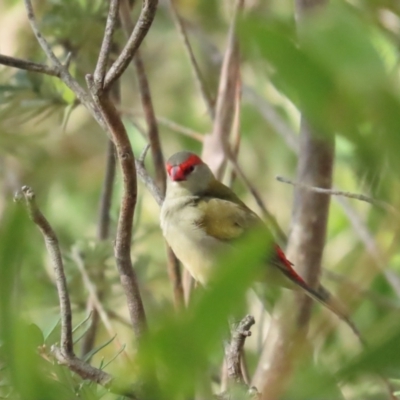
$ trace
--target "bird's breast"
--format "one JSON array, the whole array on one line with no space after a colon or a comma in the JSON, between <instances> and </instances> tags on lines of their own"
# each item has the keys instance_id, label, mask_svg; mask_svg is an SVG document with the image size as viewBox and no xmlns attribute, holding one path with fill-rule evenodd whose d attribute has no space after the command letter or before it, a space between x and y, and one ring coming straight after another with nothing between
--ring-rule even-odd
<instances>
[{"instance_id":1,"label":"bird's breast","mask_svg":"<svg viewBox=\"0 0 400 400\"><path fill-rule=\"evenodd\" d=\"M192 198L164 202L161 211L161 227L165 238L177 257L189 271L195 280L204 285L208 283L213 266L216 266L219 255L225 250L230 249L229 245L206 234L204 230L195 223L202 217L201 211L196 206Z\"/></svg>"}]
</instances>

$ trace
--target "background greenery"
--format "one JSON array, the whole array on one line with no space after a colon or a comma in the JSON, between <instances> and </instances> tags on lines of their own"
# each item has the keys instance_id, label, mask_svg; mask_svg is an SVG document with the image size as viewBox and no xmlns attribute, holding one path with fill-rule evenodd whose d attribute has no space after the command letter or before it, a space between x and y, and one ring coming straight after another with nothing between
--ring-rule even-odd
<instances>
[{"instance_id":1,"label":"background greenery","mask_svg":"<svg viewBox=\"0 0 400 400\"><path fill-rule=\"evenodd\" d=\"M310 17L298 32L291 0L252 1L246 5L246 17L239 30L243 92L239 162L284 230L289 231L293 189L275 180L276 175L294 178L297 156L276 129L276 120L282 121L295 140L299 129L300 109L323 132L336 132L335 187L342 190L363 193L392 205L393 209L354 200L332 201L323 268L334 273L321 279L353 309L353 318L372 348L363 352L348 328L328 312L316 306L309 333L313 356L298 361L303 367L295 371L284 399L336 398L357 399L388 398L382 386L372 373L379 369L396 384L400 365L400 259L397 246L399 230L400 112L399 58L400 4L389 1L333 1L319 18ZM57 232L65 259L70 293L72 298L77 353L88 322L86 306L87 291L70 252L77 246L84 255L86 267L95 280L96 270L105 270L104 307L120 316L119 320L110 316L116 338L100 326L93 365L103 366L115 357L123 343L125 349L105 369L130 381L147 373L148 354L156 358L161 372L154 397L174 399L188 398L196 389L207 398L212 387L215 391L223 355L222 340L226 332L226 316L235 309L238 318L246 312L245 301L258 322L246 347L250 371L254 371L269 321L267 314L261 317L260 304L245 292L250 274L239 268L221 272L223 277L210 292L199 293L190 310L176 314L172 302L172 292L166 270L166 258L158 220L159 207L140 183L132 252L152 333L137 355L122 292L112 256L112 240L100 244L96 239L97 212L105 166L107 137L82 107L74 107L74 96L58 79L5 67L0 67L0 330L0 395L6 398L52 399L116 397L91 383L83 382L65 368L47 360L48 348L59 339L59 315L57 295L42 237L26 215L12 203L12 193L24 183L34 187L40 207ZM192 76L190 65L165 2L161 1L156 18L141 48L149 80L156 114L204 134L210 131L212 126ZM72 72L83 85L85 74L94 70L108 6L101 0L48 0L35 2L43 32L61 58L73 51ZM210 91L215 95L232 9L230 1L181 0L177 5L181 14L189 21L189 35ZM0 52L45 63L46 59L29 29L22 1L3 1L0 5ZM145 128L135 74L129 69L122 79L122 110L135 154L139 155L146 142L137 126ZM164 156L182 149L201 151L201 144L159 123ZM122 180L117 176L112 207L112 238L115 231ZM233 187L252 209L259 211L247 188L238 179ZM239 266L258 254L251 249L233 263ZM123 43L124 35L118 31L115 36ZM266 106L275 113L266 117Z\"/></svg>"}]
</instances>

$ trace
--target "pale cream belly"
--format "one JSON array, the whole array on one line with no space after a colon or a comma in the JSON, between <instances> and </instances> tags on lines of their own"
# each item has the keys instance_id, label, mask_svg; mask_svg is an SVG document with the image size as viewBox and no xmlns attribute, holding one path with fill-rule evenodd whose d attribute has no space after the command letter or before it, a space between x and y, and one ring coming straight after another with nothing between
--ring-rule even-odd
<instances>
[{"instance_id":1,"label":"pale cream belly","mask_svg":"<svg viewBox=\"0 0 400 400\"><path fill-rule=\"evenodd\" d=\"M182 229L178 226L173 226L169 225L163 229L164 235L175 254L182 263L189 271L195 280L204 285L208 283L214 267L217 267L219 255L225 250L229 250L230 246L212 237L206 236L203 231L195 227L182 235Z\"/></svg>"}]
</instances>

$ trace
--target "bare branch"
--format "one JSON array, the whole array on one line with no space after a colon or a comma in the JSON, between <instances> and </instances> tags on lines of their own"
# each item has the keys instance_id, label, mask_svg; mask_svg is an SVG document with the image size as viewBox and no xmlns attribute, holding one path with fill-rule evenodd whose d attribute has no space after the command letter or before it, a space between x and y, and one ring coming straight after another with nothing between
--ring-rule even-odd
<instances>
[{"instance_id":1,"label":"bare branch","mask_svg":"<svg viewBox=\"0 0 400 400\"><path fill-rule=\"evenodd\" d=\"M236 383L245 384L241 369L241 356L244 346L246 338L251 335L250 329L255 323L254 317L250 315L246 315L238 324L231 326L231 340L229 344L225 350L225 356L227 364L228 376L232 382Z\"/></svg>"},{"instance_id":2,"label":"bare branch","mask_svg":"<svg viewBox=\"0 0 400 400\"><path fill-rule=\"evenodd\" d=\"M214 103L210 94L199 66L197 62L186 31L183 20L181 18L176 8L175 4L175 0L169 0L170 9L172 17L179 32L187 54L191 65L194 77L198 87L206 106L207 111L211 119L214 120L215 116Z\"/></svg>"},{"instance_id":3,"label":"bare branch","mask_svg":"<svg viewBox=\"0 0 400 400\"><path fill-rule=\"evenodd\" d=\"M398 211L391 205L381 200L377 200L366 195L349 192L342 191L334 189L328 189L307 185L303 183L299 182L295 182L289 179L279 176L275 177L279 182L286 183L291 185L296 186L318 193L334 196L341 196L350 198L369 203L377 206L382 208L387 211L399 216Z\"/></svg>"},{"instance_id":4,"label":"bare branch","mask_svg":"<svg viewBox=\"0 0 400 400\"><path fill-rule=\"evenodd\" d=\"M16 194L15 199L19 200L23 198L31 219L39 228L44 238L46 247L50 256L55 275L55 280L59 297L61 320L61 350L67 355L73 354L72 321L71 307L63 263L60 250L57 236L47 220L36 205L35 194L31 188L27 186L23 186L20 192Z\"/></svg>"},{"instance_id":5,"label":"bare branch","mask_svg":"<svg viewBox=\"0 0 400 400\"><path fill-rule=\"evenodd\" d=\"M321 196L296 186L291 233L287 249L288 259L292 260L300 274L311 287L316 287L318 283L325 239L330 196ZM291 372L293 362L301 345L310 316L312 302L303 295L296 300L297 310L296 315L298 327L295 338L288 323L287 311L271 324L270 332L277 330L280 334L267 342L267 346L270 350L268 360L264 360L270 367L264 372L263 385L263 400L270 400L278 398ZM327 188L331 187L333 166L334 148L332 137L319 138L309 125L303 119L300 137L300 147L298 167L298 180L308 182L313 185Z\"/></svg>"},{"instance_id":6,"label":"bare branch","mask_svg":"<svg viewBox=\"0 0 400 400\"><path fill-rule=\"evenodd\" d=\"M123 192L115 242L114 251L117 266L122 286L124 290L131 320L136 337L140 338L144 332L147 326L146 318L137 280L135 272L133 268L130 253L134 212L137 199L137 184L136 177L135 160L131 145L125 128L120 118L116 109L106 93L99 95L93 91L93 98L103 117L112 136L121 168L123 177ZM94 85L92 75L86 77L89 88L92 89Z\"/></svg>"},{"instance_id":7,"label":"bare branch","mask_svg":"<svg viewBox=\"0 0 400 400\"><path fill-rule=\"evenodd\" d=\"M160 142L157 122L151 95L150 88L140 51L138 49L135 56L133 59L137 77L142 106L148 130L148 138L149 142L156 174L156 182L162 193L165 193L166 175L163 155ZM128 0L122 0L120 14L121 23L126 35L129 36L129 34L133 29L133 23L130 16L130 8Z\"/></svg>"},{"instance_id":8,"label":"bare branch","mask_svg":"<svg viewBox=\"0 0 400 400\"><path fill-rule=\"evenodd\" d=\"M111 0L105 28L103 40L100 51L93 77L95 89L98 91L102 89L105 77L106 71L107 66L112 45L112 40L114 31L118 17L119 4L120 0Z\"/></svg>"},{"instance_id":9,"label":"bare branch","mask_svg":"<svg viewBox=\"0 0 400 400\"><path fill-rule=\"evenodd\" d=\"M113 82L119 78L131 62L136 52L147 33L153 21L156 12L158 0L143 0L143 6L138 20L125 46L116 60L107 73L104 84L104 88L105 90L109 88Z\"/></svg>"},{"instance_id":10,"label":"bare branch","mask_svg":"<svg viewBox=\"0 0 400 400\"><path fill-rule=\"evenodd\" d=\"M28 71L41 73L47 75L51 76L60 77L60 71L55 67L50 67L46 65L30 61L12 57L0 54L0 64Z\"/></svg>"}]
</instances>

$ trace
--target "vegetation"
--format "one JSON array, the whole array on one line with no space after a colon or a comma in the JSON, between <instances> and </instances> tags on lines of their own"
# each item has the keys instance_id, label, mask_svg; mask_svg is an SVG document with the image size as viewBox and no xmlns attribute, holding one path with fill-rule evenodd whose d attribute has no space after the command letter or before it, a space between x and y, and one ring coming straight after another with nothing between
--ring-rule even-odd
<instances>
[{"instance_id":1,"label":"vegetation","mask_svg":"<svg viewBox=\"0 0 400 400\"><path fill-rule=\"evenodd\" d=\"M297 0L193 1L157 1L119 1L86 0L34 0L34 16L29 11L30 1L4 0L0 8L0 397L10 399L182 399L370 399L395 398L400 388L400 261L399 255L400 88L399 75L400 5L391 1L335 0L330 2ZM251 291L253 270L266 245L257 235L245 244L239 256L224 259L211 288L196 288L162 240L158 219L165 184L164 158L184 148L196 152L270 225L299 273L314 285L320 279L348 309L366 344L362 344L349 328L328 310L286 290L263 305ZM34 35L35 22L45 42ZM315 192L322 188L331 194Z\"/></svg>"}]
</instances>

